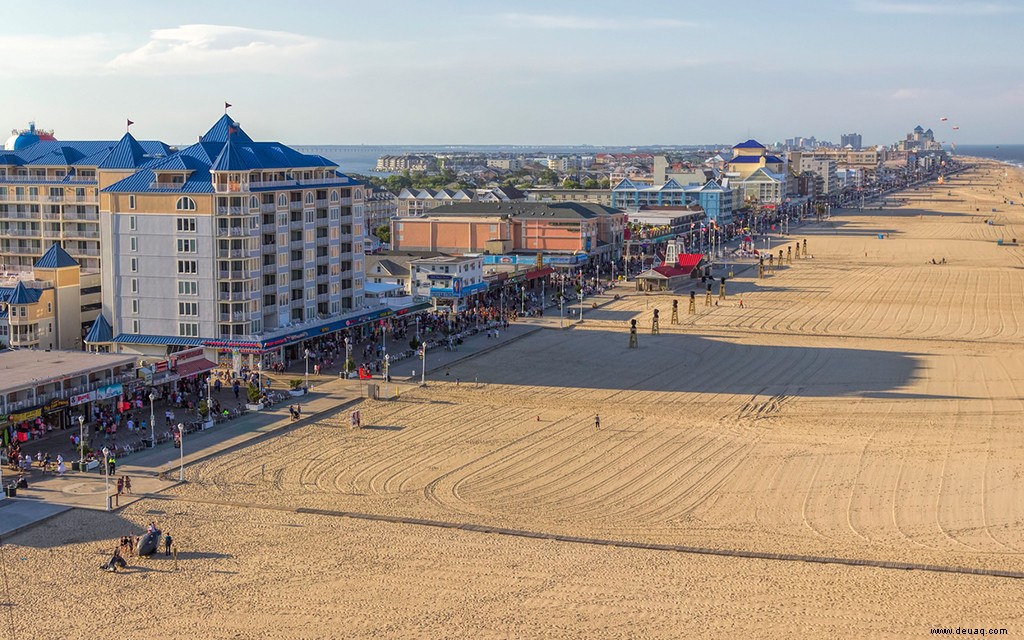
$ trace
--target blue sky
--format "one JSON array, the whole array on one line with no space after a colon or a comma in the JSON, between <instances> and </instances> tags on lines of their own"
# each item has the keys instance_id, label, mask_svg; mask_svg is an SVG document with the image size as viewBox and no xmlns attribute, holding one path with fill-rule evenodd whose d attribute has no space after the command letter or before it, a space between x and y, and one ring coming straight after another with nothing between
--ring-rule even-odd
<instances>
[{"instance_id":1,"label":"blue sky","mask_svg":"<svg viewBox=\"0 0 1024 640\"><path fill-rule=\"evenodd\" d=\"M730 143L752 137L768 142L802 134L837 141L843 132L862 132L866 144L893 142L918 124L933 128L940 140L968 143L1024 143L1024 46L1019 33L1024 25L1024 2L844 0L696 2L676 0L623 3L606 1L480 2L447 0L352 2L339 0L126 2L99 0L88 2L13 3L5 7L6 29L0 39L0 79L6 88L2 124L14 128L34 119L67 140L120 136L126 117L135 121L134 135L176 143L190 142L221 114L224 100L233 103L232 115L257 139L276 139L292 144L679 144Z\"/></svg>"}]
</instances>

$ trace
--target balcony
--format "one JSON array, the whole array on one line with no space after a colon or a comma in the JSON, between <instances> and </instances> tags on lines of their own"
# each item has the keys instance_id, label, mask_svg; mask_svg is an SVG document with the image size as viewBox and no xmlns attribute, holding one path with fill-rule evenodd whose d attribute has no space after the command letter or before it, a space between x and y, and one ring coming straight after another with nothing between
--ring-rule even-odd
<instances>
[{"instance_id":1,"label":"balcony","mask_svg":"<svg viewBox=\"0 0 1024 640\"><path fill-rule=\"evenodd\" d=\"M41 248L37 248L13 246L5 249L0 247L0 254L29 255L41 256L43 252Z\"/></svg>"},{"instance_id":2,"label":"balcony","mask_svg":"<svg viewBox=\"0 0 1024 640\"><path fill-rule=\"evenodd\" d=\"M270 264L268 265L263 265L262 269L262 273L266 275L273 275L277 273L278 268L276 264Z\"/></svg>"},{"instance_id":3,"label":"balcony","mask_svg":"<svg viewBox=\"0 0 1024 640\"><path fill-rule=\"evenodd\" d=\"M272 203L270 204L261 204L260 211L263 213L274 213L276 210L276 205Z\"/></svg>"},{"instance_id":4,"label":"balcony","mask_svg":"<svg viewBox=\"0 0 1024 640\"><path fill-rule=\"evenodd\" d=\"M243 258L248 257L248 251L241 249L224 249L218 248L217 253L217 258Z\"/></svg>"},{"instance_id":5,"label":"balcony","mask_svg":"<svg viewBox=\"0 0 1024 640\"><path fill-rule=\"evenodd\" d=\"M296 230L302 230L304 223L301 219L297 221L290 221L289 225L289 229Z\"/></svg>"},{"instance_id":6,"label":"balcony","mask_svg":"<svg viewBox=\"0 0 1024 640\"><path fill-rule=\"evenodd\" d=\"M351 206L352 204L352 198L350 197L342 197L337 204L341 206Z\"/></svg>"},{"instance_id":7,"label":"balcony","mask_svg":"<svg viewBox=\"0 0 1024 640\"><path fill-rule=\"evenodd\" d=\"M349 185L353 184L352 180L347 178L342 178L335 176L324 177L305 179L301 180L301 184L304 186L308 186L330 184L345 184Z\"/></svg>"},{"instance_id":8,"label":"balcony","mask_svg":"<svg viewBox=\"0 0 1024 640\"><path fill-rule=\"evenodd\" d=\"M64 236L68 238L76 238L97 239L101 236L98 231L77 229L69 229L65 226Z\"/></svg>"},{"instance_id":9,"label":"balcony","mask_svg":"<svg viewBox=\"0 0 1024 640\"><path fill-rule=\"evenodd\" d=\"M65 211L63 215L63 220L75 220L98 221L99 217L98 212L84 212L80 213L71 211Z\"/></svg>"},{"instance_id":10,"label":"balcony","mask_svg":"<svg viewBox=\"0 0 1024 640\"><path fill-rule=\"evenodd\" d=\"M329 261L329 257L325 255L326 256L317 256L315 262L318 265L327 265Z\"/></svg>"},{"instance_id":11,"label":"balcony","mask_svg":"<svg viewBox=\"0 0 1024 640\"><path fill-rule=\"evenodd\" d=\"M240 215L247 214L247 210L242 207L231 207L219 206L215 208L218 215Z\"/></svg>"},{"instance_id":12,"label":"balcony","mask_svg":"<svg viewBox=\"0 0 1024 640\"><path fill-rule=\"evenodd\" d=\"M249 235L249 229L242 227L220 227L217 231L217 237L224 237L233 236L237 237Z\"/></svg>"},{"instance_id":13,"label":"balcony","mask_svg":"<svg viewBox=\"0 0 1024 640\"><path fill-rule=\"evenodd\" d=\"M237 301L241 302L250 300L253 296L253 292L239 291L231 291L227 292L219 292L218 299L222 301Z\"/></svg>"},{"instance_id":14,"label":"balcony","mask_svg":"<svg viewBox=\"0 0 1024 640\"><path fill-rule=\"evenodd\" d=\"M220 321L229 322L244 322L248 320L248 314L244 312L237 312L235 313L220 313L219 315Z\"/></svg>"},{"instance_id":15,"label":"balcony","mask_svg":"<svg viewBox=\"0 0 1024 640\"><path fill-rule=\"evenodd\" d=\"M249 181L249 189L280 189L294 187L298 186L298 181L293 179L288 180L264 181Z\"/></svg>"},{"instance_id":16,"label":"balcony","mask_svg":"<svg viewBox=\"0 0 1024 640\"><path fill-rule=\"evenodd\" d=\"M184 185L184 183L152 182L151 182L149 186L150 190L173 191L180 191Z\"/></svg>"},{"instance_id":17,"label":"balcony","mask_svg":"<svg viewBox=\"0 0 1024 640\"><path fill-rule=\"evenodd\" d=\"M94 195L76 196L67 196L62 200L66 203L77 204L98 204L98 196ZM43 200L41 197L41 201L59 201L55 199L51 200Z\"/></svg>"},{"instance_id":18,"label":"balcony","mask_svg":"<svg viewBox=\"0 0 1024 640\"><path fill-rule=\"evenodd\" d=\"M289 210L294 211L301 211L303 208L303 203L300 201L290 201L289 204Z\"/></svg>"},{"instance_id":19,"label":"balcony","mask_svg":"<svg viewBox=\"0 0 1024 640\"><path fill-rule=\"evenodd\" d=\"M328 201L325 199L319 199L315 200L315 206L316 208L320 208L327 207Z\"/></svg>"},{"instance_id":20,"label":"balcony","mask_svg":"<svg viewBox=\"0 0 1024 640\"><path fill-rule=\"evenodd\" d=\"M15 237L36 238L40 237L40 230L22 229L13 228L15 229L9 229L4 232L0 232L0 235L5 235L9 237Z\"/></svg>"},{"instance_id":21,"label":"balcony","mask_svg":"<svg viewBox=\"0 0 1024 640\"><path fill-rule=\"evenodd\" d=\"M64 176L29 175L28 176L20 175L0 175L0 182L18 182L22 183L43 182L49 182L60 181L64 179Z\"/></svg>"},{"instance_id":22,"label":"balcony","mask_svg":"<svg viewBox=\"0 0 1024 640\"><path fill-rule=\"evenodd\" d=\"M38 332L12 332L10 335L10 343L12 347L27 347L37 345L39 338Z\"/></svg>"},{"instance_id":23,"label":"balcony","mask_svg":"<svg viewBox=\"0 0 1024 640\"><path fill-rule=\"evenodd\" d=\"M344 215L340 216L339 220L339 224L346 224L351 225L353 222L353 217L350 213L349 215Z\"/></svg>"},{"instance_id":24,"label":"balcony","mask_svg":"<svg viewBox=\"0 0 1024 640\"><path fill-rule=\"evenodd\" d=\"M248 280L256 277L260 273L257 271L241 270L219 270L218 274L220 279L227 280Z\"/></svg>"},{"instance_id":25,"label":"balcony","mask_svg":"<svg viewBox=\"0 0 1024 640\"><path fill-rule=\"evenodd\" d=\"M99 249L79 249L72 247L67 247L66 249L68 253L72 255L73 257L78 256L84 256L99 257L100 253Z\"/></svg>"},{"instance_id":26,"label":"balcony","mask_svg":"<svg viewBox=\"0 0 1024 640\"><path fill-rule=\"evenodd\" d=\"M0 219L21 219L38 220L41 215L37 213L27 212L12 211L10 212L0 212ZM60 214L43 214L44 216L51 215L55 215L58 220Z\"/></svg>"}]
</instances>

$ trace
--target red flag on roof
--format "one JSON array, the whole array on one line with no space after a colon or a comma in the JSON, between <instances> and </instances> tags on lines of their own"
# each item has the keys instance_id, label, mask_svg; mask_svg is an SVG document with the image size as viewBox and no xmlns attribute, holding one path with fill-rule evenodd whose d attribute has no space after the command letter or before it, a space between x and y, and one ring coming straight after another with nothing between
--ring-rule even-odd
<instances>
[{"instance_id":1,"label":"red flag on roof","mask_svg":"<svg viewBox=\"0 0 1024 640\"><path fill-rule=\"evenodd\" d=\"M235 127L231 126L228 127L228 132L229 136L237 132L239 130Z\"/></svg>"}]
</instances>

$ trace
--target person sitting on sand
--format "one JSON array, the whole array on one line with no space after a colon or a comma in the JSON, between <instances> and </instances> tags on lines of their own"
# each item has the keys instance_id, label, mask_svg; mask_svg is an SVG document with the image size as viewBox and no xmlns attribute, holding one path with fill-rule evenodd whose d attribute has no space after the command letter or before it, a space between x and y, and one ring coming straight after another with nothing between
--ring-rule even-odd
<instances>
[{"instance_id":1,"label":"person sitting on sand","mask_svg":"<svg viewBox=\"0 0 1024 640\"><path fill-rule=\"evenodd\" d=\"M100 567L101 569L112 572L116 572L118 567L123 568L127 568L127 563L122 556L120 547L116 547L109 561Z\"/></svg>"}]
</instances>

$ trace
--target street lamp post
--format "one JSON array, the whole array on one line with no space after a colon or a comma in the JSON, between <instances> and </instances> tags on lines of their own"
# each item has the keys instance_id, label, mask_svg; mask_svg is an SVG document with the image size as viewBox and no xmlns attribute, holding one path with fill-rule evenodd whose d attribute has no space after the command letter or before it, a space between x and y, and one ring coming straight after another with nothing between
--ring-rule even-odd
<instances>
[{"instance_id":1,"label":"street lamp post","mask_svg":"<svg viewBox=\"0 0 1024 640\"><path fill-rule=\"evenodd\" d=\"M78 420L80 425L79 452L80 452L79 467L78 471L84 471L84 424L85 418L84 413L78 416Z\"/></svg>"},{"instance_id":2,"label":"street lamp post","mask_svg":"<svg viewBox=\"0 0 1024 640\"><path fill-rule=\"evenodd\" d=\"M582 270L579 271L580 285L580 291L579 300L580 304L579 311L579 321L582 322L583 320L583 312L584 294L583 290L584 284Z\"/></svg>"},{"instance_id":3,"label":"street lamp post","mask_svg":"<svg viewBox=\"0 0 1024 640\"><path fill-rule=\"evenodd\" d=\"M384 354L384 369L385 391L385 398L389 398L389 368L390 358L389 354Z\"/></svg>"},{"instance_id":4,"label":"street lamp post","mask_svg":"<svg viewBox=\"0 0 1024 640\"><path fill-rule=\"evenodd\" d=\"M151 404L151 418L150 422L151 430L151 435L150 446L155 448L155 413L154 409L155 393L150 392L149 397Z\"/></svg>"},{"instance_id":5,"label":"street lamp post","mask_svg":"<svg viewBox=\"0 0 1024 640\"><path fill-rule=\"evenodd\" d=\"M525 284L520 285L521 295L521 315L525 317Z\"/></svg>"},{"instance_id":6,"label":"street lamp post","mask_svg":"<svg viewBox=\"0 0 1024 640\"><path fill-rule=\"evenodd\" d=\"M305 387L308 393L309 386L308 375L308 362L310 353L308 349L304 349L305 369Z\"/></svg>"},{"instance_id":7,"label":"street lamp post","mask_svg":"<svg viewBox=\"0 0 1024 640\"><path fill-rule=\"evenodd\" d=\"M425 368L426 344L424 341L421 345L421 357L422 359L421 364L422 368L421 373L421 382L420 386L425 386Z\"/></svg>"},{"instance_id":8,"label":"street lamp post","mask_svg":"<svg viewBox=\"0 0 1024 640\"><path fill-rule=\"evenodd\" d=\"M258 363L258 388L261 399L262 397L262 354Z\"/></svg>"},{"instance_id":9,"label":"street lamp post","mask_svg":"<svg viewBox=\"0 0 1024 640\"><path fill-rule=\"evenodd\" d=\"M351 341L349 337L346 337L344 340L346 356L345 365L345 379L347 380L349 376L349 363L351 359Z\"/></svg>"},{"instance_id":10,"label":"street lamp post","mask_svg":"<svg viewBox=\"0 0 1024 640\"><path fill-rule=\"evenodd\" d=\"M213 425L213 406L212 401L213 379L213 372L212 370L208 372L207 381L207 412L204 418L209 427Z\"/></svg>"},{"instance_id":11,"label":"street lamp post","mask_svg":"<svg viewBox=\"0 0 1024 640\"><path fill-rule=\"evenodd\" d=\"M110 450L105 446L102 451L104 457L103 460L105 480L105 510L110 511L109 479L109 458Z\"/></svg>"},{"instance_id":12,"label":"street lamp post","mask_svg":"<svg viewBox=\"0 0 1024 640\"><path fill-rule=\"evenodd\" d=\"M184 483L184 465L183 461L184 453L184 427L183 423L178 423L179 438L180 460L180 464L179 481Z\"/></svg>"}]
</instances>

